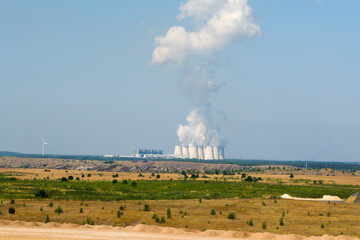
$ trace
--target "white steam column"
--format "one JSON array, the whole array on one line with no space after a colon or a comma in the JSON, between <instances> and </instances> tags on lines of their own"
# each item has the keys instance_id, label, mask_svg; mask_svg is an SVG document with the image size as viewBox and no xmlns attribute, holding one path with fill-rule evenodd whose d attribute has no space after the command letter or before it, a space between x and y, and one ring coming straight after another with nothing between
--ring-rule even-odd
<instances>
[{"instance_id":1,"label":"white steam column","mask_svg":"<svg viewBox=\"0 0 360 240\"><path fill-rule=\"evenodd\" d=\"M225 158L224 153L224 147L219 147L218 151L219 149L219 159L222 160Z\"/></svg>"},{"instance_id":2,"label":"white steam column","mask_svg":"<svg viewBox=\"0 0 360 240\"><path fill-rule=\"evenodd\" d=\"M185 158L189 158L189 151L188 146L183 146L182 149L182 153Z\"/></svg>"},{"instance_id":3,"label":"white steam column","mask_svg":"<svg viewBox=\"0 0 360 240\"><path fill-rule=\"evenodd\" d=\"M190 159L198 159L198 155L197 148L196 146L189 146L189 155Z\"/></svg>"},{"instance_id":4,"label":"white steam column","mask_svg":"<svg viewBox=\"0 0 360 240\"><path fill-rule=\"evenodd\" d=\"M209 146L206 146L205 149L205 160L213 160L214 158L213 151L213 147Z\"/></svg>"}]
</instances>

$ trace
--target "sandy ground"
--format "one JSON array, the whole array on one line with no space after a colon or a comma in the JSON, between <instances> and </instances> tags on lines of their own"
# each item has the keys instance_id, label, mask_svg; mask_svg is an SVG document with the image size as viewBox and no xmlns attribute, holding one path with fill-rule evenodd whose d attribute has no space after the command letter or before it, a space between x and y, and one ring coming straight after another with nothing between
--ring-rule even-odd
<instances>
[{"instance_id":1,"label":"sandy ground","mask_svg":"<svg viewBox=\"0 0 360 240\"><path fill-rule=\"evenodd\" d=\"M353 238L341 235L336 237L325 235L317 237L306 237L292 234L286 235L280 235L269 233L253 233L232 231L212 230L207 230L203 232L197 231L190 232L184 229L144 225L140 224L135 226L129 226L124 228L107 226L102 225L98 226L88 226L90 225L81 226L70 224L48 223L49 224L30 222L14 221L0 220L0 240L40 240L44 239L53 240L80 240L85 239L108 240L118 239L147 240L163 239L176 240L186 240L190 239L195 240L229 240L233 239L264 240L351 240L359 240L359 238Z\"/></svg>"}]
</instances>

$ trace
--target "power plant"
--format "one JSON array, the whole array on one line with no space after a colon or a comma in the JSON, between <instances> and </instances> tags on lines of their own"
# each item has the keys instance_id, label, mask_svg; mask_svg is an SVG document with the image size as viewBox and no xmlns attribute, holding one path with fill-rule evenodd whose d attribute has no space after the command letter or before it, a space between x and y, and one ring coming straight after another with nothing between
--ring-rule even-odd
<instances>
[{"instance_id":1,"label":"power plant","mask_svg":"<svg viewBox=\"0 0 360 240\"><path fill-rule=\"evenodd\" d=\"M213 146L204 146L206 147L198 146L175 146L174 157L175 158L187 158L191 159L212 160L222 160L225 158L224 153L224 149L223 147Z\"/></svg>"}]
</instances>

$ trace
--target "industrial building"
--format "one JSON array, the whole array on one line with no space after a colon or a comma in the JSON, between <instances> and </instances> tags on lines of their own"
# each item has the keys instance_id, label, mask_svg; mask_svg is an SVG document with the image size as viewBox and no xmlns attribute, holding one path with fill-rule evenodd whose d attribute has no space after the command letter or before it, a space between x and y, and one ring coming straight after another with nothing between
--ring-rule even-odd
<instances>
[{"instance_id":1,"label":"industrial building","mask_svg":"<svg viewBox=\"0 0 360 240\"><path fill-rule=\"evenodd\" d=\"M177 158L202 159L200 160L222 160L225 158L224 153L224 147L212 146L204 146L206 147L200 146L175 146L174 157Z\"/></svg>"}]
</instances>

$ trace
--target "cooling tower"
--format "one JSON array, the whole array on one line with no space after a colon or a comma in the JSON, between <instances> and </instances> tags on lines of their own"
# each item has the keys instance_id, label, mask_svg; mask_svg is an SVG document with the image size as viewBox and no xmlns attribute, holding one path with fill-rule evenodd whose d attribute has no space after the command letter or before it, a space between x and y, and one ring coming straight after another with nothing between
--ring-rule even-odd
<instances>
[{"instance_id":1,"label":"cooling tower","mask_svg":"<svg viewBox=\"0 0 360 240\"><path fill-rule=\"evenodd\" d=\"M175 146L174 156L178 157L176 156L182 156L183 155L182 152L182 147L180 146Z\"/></svg>"},{"instance_id":2,"label":"cooling tower","mask_svg":"<svg viewBox=\"0 0 360 240\"><path fill-rule=\"evenodd\" d=\"M196 146L189 146L189 157L192 159L198 159L198 155L197 148Z\"/></svg>"},{"instance_id":3,"label":"cooling tower","mask_svg":"<svg viewBox=\"0 0 360 240\"><path fill-rule=\"evenodd\" d=\"M219 149L216 145L215 147L214 145L213 150L214 159L217 160L219 159Z\"/></svg>"},{"instance_id":4,"label":"cooling tower","mask_svg":"<svg viewBox=\"0 0 360 240\"><path fill-rule=\"evenodd\" d=\"M224 153L224 147L219 147L218 149L219 155L219 159L222 160L225 158Z\"/></svg>"},{"instance_id":5,"label":"cooling tower","mask_svg":"<svg viewBox=\"0 0 360 240\"><path fill-rule=\"evenodd\" d=\"M183 146L182 149L182 153L184 157L189 158L189 150L187 146Z\"/></svg>"},{"instance_id":6,"label":"cooling tower","mask_svg":"<svg viewBox=\"0 0 360 240\"><path fill-rule=\"evenodd\" d=\"M200 146L201 147L197 147L198 153L198 158L203 160L204 158L204 148Z\"/></svg>"},{"instance_id":7,"label":"cooling tower","mask_svg":"<svg viewBox=\"0 0 360 240\"><path fill-rule=\"evenodd\" d=\"M209 146L206 146L205 149L205 160L213 160L214 158L213 151L213 147Z\"/></svg>"}]
</instances>

